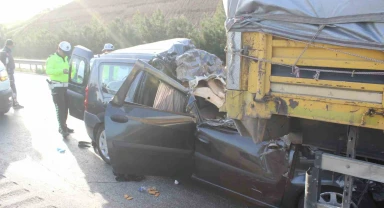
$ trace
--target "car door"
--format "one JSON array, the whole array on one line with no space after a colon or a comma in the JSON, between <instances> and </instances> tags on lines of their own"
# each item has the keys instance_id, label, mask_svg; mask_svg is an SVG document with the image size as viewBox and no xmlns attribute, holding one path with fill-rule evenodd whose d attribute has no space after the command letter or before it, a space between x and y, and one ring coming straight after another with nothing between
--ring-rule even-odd
<instances>
[{"instance_id":1,"label":"car door","mask_svg":"<svg viewBox=\"0 0 384 208\"><path fill-rule=\"evenodd\" d=\"M90 72L90 61L93 57L92 51L82 46L75 46L71 56L70 63L70 73L67 93L69 102L68 103L69 111L70 115L76 118L83 120L84 114L84 106L85 90L87 86Z\"/></svg>"},{"instance_id":2,"label":"car door","mask_svg":"<svg viewBox=\"0 0 384 208\"><path fill-rule=\"evenodd\" d=\"M220 127L209 126L208 124L203 124L198 127L195 155L195 165L196 163L195 177L206 182L227 190L243 197L258 204L262 207L278 206L282 199L287 178L282 176L288 172L288 165L287 152L283 143L278 143L277 146L273 143L266 142L254 143L251 138L241 136L236 130Z\"/></svg>"},{"instance_id":3,"label":"car door","mask_svg":"<svg viewBox=\"0 0 384 208\"><path fill-rule=\"evenodd\" d=\"M132 71L112 100L107 106L105 118L105 129L109 154L114 173L120 174L156 175L161 176L186 176L191 175L193 165L192 158L193 158L195 135L194 134L196 126L194 117L186 112L188 101L187 90L174 80L171 79L148 64L138 60Z\"/></svg>"}]
</instances>

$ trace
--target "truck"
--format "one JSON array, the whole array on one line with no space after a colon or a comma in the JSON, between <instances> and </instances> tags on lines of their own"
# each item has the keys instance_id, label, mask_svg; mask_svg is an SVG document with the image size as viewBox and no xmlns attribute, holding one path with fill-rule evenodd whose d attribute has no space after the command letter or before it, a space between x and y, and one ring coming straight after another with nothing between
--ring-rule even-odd
<instances>
[{"instance_id":1,"label":"truck","mask_svg":"<svg viewBox=\"0 0 384 208\"><path fill-rule=\"evenodd\" d=\"M227 80L226 105L223 111L227 112L227 116L235 120L236 127L243 136L250 136L255 143L267 141L286 136L295 144L311 147L314 154L314 165L306 173L305 201L303 206L307 208L324 207L359 207L359 201L353 201L353 195L358 181L363 182L363 192L367 192L371 185L384 183L384 143L383 139L384 121L384 1L376 0L363 1L355 0L334 1L330 0L291 0L279 1L257 0L223 0L227 18L225 24L227 32ZM320 200L321 176L324 171L343 174L345 179L339 184L343 189L339 196L338 203L325 203Z\"/></svg>"}]
</instances>

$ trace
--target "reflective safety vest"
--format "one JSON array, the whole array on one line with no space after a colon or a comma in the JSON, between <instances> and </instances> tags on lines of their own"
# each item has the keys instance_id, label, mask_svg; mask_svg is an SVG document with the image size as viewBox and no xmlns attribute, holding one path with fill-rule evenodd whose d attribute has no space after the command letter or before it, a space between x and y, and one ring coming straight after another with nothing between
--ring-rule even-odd
<instances>
[{"instance_id":1,"label":"reflective safety vest","mask_svg":"<svg viewBox=\"0 0 384 208\"><path fill-rule=\"evenodd\" d=\"M119 78L118 74L119 70L118 66L114 66L106 65L103 67L102 78L103 82L104 80L109 81L113 81L111 80L115 81ZM112 66L112 71L111 69Z\"/></svg>"},{"instance_id":2,"label":"reflective safety vest","mask_svg":"<svg viewBox=\"0 0 384 208\"><path fill-rule=\"evenodd\" d=\"M65 69L69 70L69 64L67 55L65 58L62 57L56 52L49 57L46 62L46 72L52 81L55 81L64 83L68 83L69 78L69 74L64 74L63 70Z\"/></svg>"}]
</instances>

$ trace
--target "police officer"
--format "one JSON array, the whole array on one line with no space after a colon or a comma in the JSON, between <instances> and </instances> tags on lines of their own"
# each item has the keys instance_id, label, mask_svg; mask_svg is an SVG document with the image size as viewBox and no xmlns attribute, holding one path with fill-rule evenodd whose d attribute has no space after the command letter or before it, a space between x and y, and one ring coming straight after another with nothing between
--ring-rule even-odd
<instances>
[{"instance_id":1,"label":"police officer","mask_svg":"<svg viewBox=\"0 0 384 208\"><path fill-rule=\"evenodd\" d=\"M68 103L67 92L69 76L69 65L68 56L71 50L71 44L65 41L61 41L59 45L57 51L48 58L46 62L46 72L50 78L49 85L52 92L53 101L55 105L57 117L59 125L59 131L65 139L69 134L74 132L74 130L68 128L66 122L68 114Z\"/></svg>"},{"instance_id":2,"label":"police officer","mask_svg":"<svg viewBox=\"0 0 384 208\"><path fill-rule=\"evenodd\" d=\"M12 50L14 46L14 44L12 40L10 39L6 40L6 41L3 49L1 49L0 54L0 59L2 63L6 66L7 71L10 81L10 83L13 94L12 99L13 97L13 107L14 109L18 109L25 108L17 102L17 92L15 84L14 72L15 66L14 60L12 54Z\"/></svg>"},{"instance_id":3,"label":"police officer","mask_svg":"<svg viewBox=\"0 0 384 208\"><path fill-rule=\"evenodd\" d=\"M116 80L118 75L118 68L114 67L112 68L113 72L112 73L113 75L111 76L110 70L111 70L108 65L105 65L103 69L102 76L102 81L103 79L106 83L106 80ZM113 44L109 43L106 43L104 46L103 50L102 48L102 54L99 54L98 57L102 56L103 55L107 54L113 51L114 49L114 48Z\"/></svg>"}]
</instances>

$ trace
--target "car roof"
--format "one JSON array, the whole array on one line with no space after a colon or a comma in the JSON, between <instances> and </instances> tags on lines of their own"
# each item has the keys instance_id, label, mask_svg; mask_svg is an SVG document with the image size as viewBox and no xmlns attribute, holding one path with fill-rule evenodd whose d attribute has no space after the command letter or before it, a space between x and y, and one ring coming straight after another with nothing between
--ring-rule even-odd
<instances>
[{"instance_id":1,"label":"car roof","mask_svg":"<svg viewBox=\"0 0 384 208\"><path fill-rule=\"evenodd\" d=\"M125 58L131 58L149 60L157 55L165 53L170 53L175 52L178 54L182 54L185 50L185 48L192 45L191 40L184 38L178 38L174 39L171 39L152 43L140 45L128 48L116 50L108 54L100 55L104 57Z\"/></svg>"}]
</instances>

